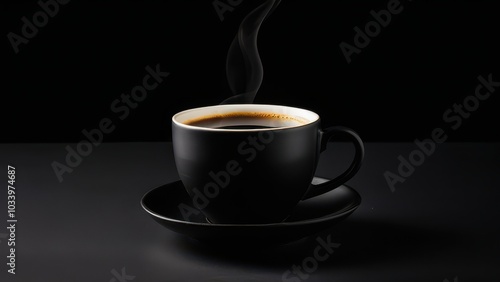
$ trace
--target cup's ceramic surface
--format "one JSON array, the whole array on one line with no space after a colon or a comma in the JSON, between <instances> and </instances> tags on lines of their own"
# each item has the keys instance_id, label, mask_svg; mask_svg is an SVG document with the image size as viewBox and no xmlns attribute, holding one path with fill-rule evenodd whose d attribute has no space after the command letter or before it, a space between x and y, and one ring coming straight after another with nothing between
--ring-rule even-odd
<instances>
[{"instance_id":1,"label":"cup's ceramic surface","mask_svg":"<svg viewBox=\"0 0 500 282\"><path fill-rule=\"evenodd\" d=\"M173 143L175 160L179 175L194 204L214 223L271 223L280 222L287 218L296 204L302 199L321 194L333 189L351 178L359 168L364 154L361 139L350 128L334 127L323 130L320 127L320 117L313 111L280 105L232 104L191 109L175 114L172 119ZM337 135L346 136L352 140L356 148L356 154L353 162L347 171L335 179L320 185L311 185L320 154L324 150L329 139ZM193 121L214 117L231 118L242 113L248 117L254 114L273 117L267 124L258 118L259 128L232 129L193 125ZM262 129L261 125L271 127Z\"/></svg>"}]
</instances>

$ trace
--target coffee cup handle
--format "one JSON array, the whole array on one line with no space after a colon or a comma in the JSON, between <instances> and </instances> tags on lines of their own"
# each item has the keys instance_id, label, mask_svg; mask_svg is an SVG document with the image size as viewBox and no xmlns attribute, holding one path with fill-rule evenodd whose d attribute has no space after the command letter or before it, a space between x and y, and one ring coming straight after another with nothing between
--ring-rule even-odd
<instances>
[{"instance_id":1,"label":"coffee cup handle","mask_svg":"<svg viewBox=\"0 0 500 282\"><path fill-rule=\"evenodd\" d=\"M364 155L364 146L360 137L350 128L339 126L335 126L319 131L319 154L326 150L328 142L332 137L341 136L346 137L355 145L355 153L354 158L348 169L344 173L333 179L320 184L311 184L308 190L302 199L305 200L328 192L338 187L353 177L357 173L361 166Z\"/></svg>"}]
</instances>

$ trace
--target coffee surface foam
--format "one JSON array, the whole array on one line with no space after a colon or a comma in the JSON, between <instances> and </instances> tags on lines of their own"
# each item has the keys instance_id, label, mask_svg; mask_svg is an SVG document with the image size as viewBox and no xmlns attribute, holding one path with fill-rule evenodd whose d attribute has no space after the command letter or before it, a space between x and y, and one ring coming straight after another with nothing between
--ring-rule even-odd
<instances>
[{"instance_id":1,"label":"coffee surface foam","mask_svg":"<svg viewBox=\"0 0 500 282\"><path fill-rule=\"evenodd\" d=\"M190 119L183 122L184 124L188 125L213 128L238 125L250 125L272 127L278 127L297 126L306 124L309 121L304 118L283 114L268 112L230 112L228 113L221 113L201 116L199 117Z\"/></svg>"}]
</instances>

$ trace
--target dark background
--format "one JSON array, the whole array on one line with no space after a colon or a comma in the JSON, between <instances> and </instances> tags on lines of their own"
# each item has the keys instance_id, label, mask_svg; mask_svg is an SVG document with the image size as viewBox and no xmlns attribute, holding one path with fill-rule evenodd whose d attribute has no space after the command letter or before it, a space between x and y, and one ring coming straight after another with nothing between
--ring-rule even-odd
<instances>
[{"instance_id":1,"label":"dark background","mask_svg":"<svg viewBox=\"0 0 500 282\"><path fill-rule=\"evenodd\" d=\"M97 128L100 120L107 117L114 121L117 130L105 136L104 141L170 141L170 117L178 111L193 107L217 104L231 95L225 76L225 61L228 48L242 19L262 1L245 0L231 12L226 12L224 22L220 20L210 1L73 1L60 6L59 12L26 44L21 44L19 53L15 54L6 35L10 32L21 34L22 16L32 19L33 14L41 9L36 1L10 1L1 4L4 33L2 44L2 130L0 142L77 142L83 139L82 130ZM474 94L478 75L493 74L493 80L500 81L500 50L497 1L401 1L403 9L379 35L348 64L339 48L341 41L353 44L354 26L362 28L371 20L370 10L386 9L388 1L329 1L283 0L278 8L263 25L259 37L259 48L264 67L264 80L255 102L297 106L314 110L322 116L324 125L346 125L358 131L365 141L407 141L430 137L432 129L445 125L442 114L455 103L461 103L465 97ZM494 122L499 104L499 90L483 103L459 129L449 134L451 141L500 141L500 135ZM172 74L121 122L110 109L110 103L142 82L146 65L157 65Z\"/></svg>"}]
</instances>

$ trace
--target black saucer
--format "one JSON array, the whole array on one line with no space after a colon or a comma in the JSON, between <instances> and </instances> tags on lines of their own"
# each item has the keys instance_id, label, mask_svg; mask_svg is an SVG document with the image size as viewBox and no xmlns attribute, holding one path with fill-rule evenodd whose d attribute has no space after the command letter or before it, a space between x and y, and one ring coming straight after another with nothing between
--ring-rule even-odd
<instances>
[{"instance_id":1,"label":"black saucer","mask_svg":"<svg viewBox=\"0 0 500 282\"><path fill-rule=\"evenodd\" d=\"M343 185L323 195L300 202L288 219L281 223L263 224L214 224L208 223L204 215L197 209L193 207L192 202L181 182L177 181L156 188L145 194L141 201L142 208L156 221L165 227L171 230L204 242L229 244L234 243L251 245L258 244L279 244L291 242L319 232L339 222L349 216L361 203L361 196L350 187ZM183 203L199 213L189 216L189 221L185 221L178 206ZM315 177L314 182L319 183L327 181L327 179Z\"/></svg>"}]
</instances>

